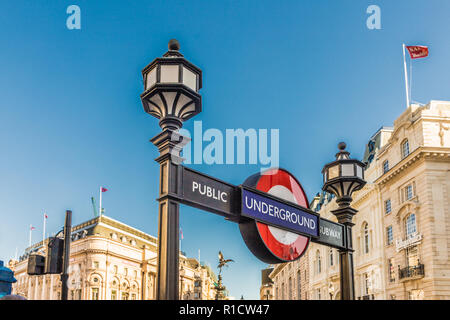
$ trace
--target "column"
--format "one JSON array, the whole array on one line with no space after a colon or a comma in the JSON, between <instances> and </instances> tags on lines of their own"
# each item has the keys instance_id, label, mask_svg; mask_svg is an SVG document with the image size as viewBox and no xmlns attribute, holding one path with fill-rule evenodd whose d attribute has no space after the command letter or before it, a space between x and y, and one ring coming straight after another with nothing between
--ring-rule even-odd
<instances>
[{"instance_id":1,"label":"column","mask_svg":"<svg viewBox=\"0 0 450 320\"><path fill-rule=\"evenodd\" d=\"M187 138L181 136L171 129L166 129L150 140L158 148L160 155L156 160L160 165L159 211L158 224L158 258L156 280L156 299L161 300L178 300L179 296L179 208L178 202L181 192L181 182L182 168L179 164L183 161L179 156L182 148L181 141L187 142Z\"/></svg>"}]
</instances>

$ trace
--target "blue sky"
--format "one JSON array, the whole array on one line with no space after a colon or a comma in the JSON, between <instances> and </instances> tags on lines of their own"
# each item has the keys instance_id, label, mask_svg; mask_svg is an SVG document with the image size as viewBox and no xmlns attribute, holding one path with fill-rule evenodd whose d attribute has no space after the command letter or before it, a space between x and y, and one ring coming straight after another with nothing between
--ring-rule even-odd
<instances>
[{"instance_id":1,"label":"blue sky","mask_svg":"<svg viewBox=\"0 0 450 320\"><path fill-rule=\"evenodd\" d=\"M203 112L185 124L185 128L193 130L193 120L201 120L204 128L280 129L280 165L289 170L300 180L310 199L321 187L323 165L334 158L337 142L344 140L353 156L361 158L369 138L383 125L390 126L405 108L401 43L429 45L430 57L413 61L413 100L425 103L431 100L450 100L449 19L450 2L446 0L417 1L413 0L259 1L31 1L1 1L0 8L1 71L0 76L0 259L7 260L15 254L16 246L21 254L28 243L29 224L36 226L34 241L39 241L42 233L42 211L48 212L48 232L56 232L62 227L66 208L73 210L73 223L79 223L93 217L90 196L97 197L100 184L108 188L103 202L107 215L152 234L157 235L157 187L158 165L153 161L158 151L148 140L159 132L157 121L143 111L139 96L143 89L141 69L166 51L168 39L175 38L180 41L182 54L203 70ZM184 235L182 249L194 257L201 249L201 259L215 267L219 250L236 262L223 272L225 283L233 297L259 298L260 270L266 266L250 253L241 239L238 226L220 217L181 205L181 224ZM259 169L259 165L189 165L193 168L238 185ZM68 30L66 8L74 3L81 8L81 30ZM381 8L381 30L368 30L366 8L374 3Z\"/></svg>"}]
</instances>

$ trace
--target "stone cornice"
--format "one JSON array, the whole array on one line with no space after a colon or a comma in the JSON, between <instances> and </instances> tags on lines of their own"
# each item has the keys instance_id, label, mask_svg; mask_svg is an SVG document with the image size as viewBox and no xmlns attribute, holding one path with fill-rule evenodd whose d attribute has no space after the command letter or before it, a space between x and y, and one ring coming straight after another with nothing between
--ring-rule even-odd
<instances>
[{"instance_id":1,"label":"stone cornice","mask_svg":"<svg viewBox=\"0 0 450 320\"><path fill-rule=\"evenodd\" d=\"M376 191L376 187L378 187L373 183L368 183L359 191L358 191L357 195L354 199L351 205L357 207L362 202L369 197L372 193Z\"/></svg>"},{"instance_id":2,"label":"stone cornice","mask_svg":"<svg viewBox=\"0 0 450 320\"><path fill-rule=\"evenodd\" d=\"M288 264L286 263L280 263L282 264L277 264L273 271L269 274L269 278L273 279L273 277L274 277Z\"/></svg>"},{"instance_id":3,"label":"stone cornice","mask_svg":"<svg viewBox=\"0 0 450 320\"><path fill-rule=\"evenodd\" d=\"M395 165L387 172L382 175L373 182L378 185L382 185L386 183L391 180L404 171L410 167L415 163L422 158L437 160L450 160L450 148L432 147L419 147L410 154Z\"/></svg>"}]
</instances>

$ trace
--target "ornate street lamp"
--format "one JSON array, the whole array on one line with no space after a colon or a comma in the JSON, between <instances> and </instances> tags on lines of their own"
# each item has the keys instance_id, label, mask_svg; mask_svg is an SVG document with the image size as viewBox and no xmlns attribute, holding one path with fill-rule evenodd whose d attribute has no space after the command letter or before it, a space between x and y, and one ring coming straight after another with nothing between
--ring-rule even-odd
<instances>
[{"instance_id":1,"label":"ornate street lamp","mask_svg":"<svg viewBox=\"0 0 450 320\"><path fill-rule=\"evenodd\" d=\"M142 74L144 79L145 90L141 95L142 104L146 112L160 120L159 125L163 130L167 128L176 130L182 127L182 122L187 120L192 117L201 112L201 95L198 93L202 86L202 71L197 67L185 59L179 51L180 46L177 40L171 39L168 45L169 51L164 54L163 57L154 59L149 65L142 70Z\"/></svg>"},{"instance_id":2,"label":"ornate street lamp","mask_svg":"<svg viewBox=\"0 0 450 320\"><path fill-rule=\"evenodd\" d=\"M346 144L342 142L338 144L339 151L336 155L336 160L325 165L322 171L324 183L322 190L327 192L332 193L336 196L336 201L339 207L331 212L337 217L338 222L345 225L345 237L348 248L339 250L340 256L340 270L341 300L354 300L355 296L354 291L353 257L352 238L351 228L353 227L352 218L358 212L354 208L350 207L353 192L361 189L367 183L364 179L364 170L365 164L358 160L349 158L350 153L345 150Z\"/></svg>"},{"instance_id":3,"label":"ornate street lamp","mask_svg":"<svg viewBox=\"0 0 450 320\"><path fill-rule=\"evenodd\" d=\"M201 112L201 98L199 91L202 86L202 73L200 69L185 59L179 51L180 46L177 40L172 39L169 43L167 52L160 58L156 58L146 67L142 71L144 82L144 91L140 96L145 111L160 120L159 125L163 131L150 140L158 148L160 155L155 159L160 165L159 207L158 230L158 254L156 288L156 299L161 300L179 300L179 202L181 188L179 179L182 170L180 152L189 139L180 135L177 130L181 128L183 122Z\"/></svg>"}]
</instances>

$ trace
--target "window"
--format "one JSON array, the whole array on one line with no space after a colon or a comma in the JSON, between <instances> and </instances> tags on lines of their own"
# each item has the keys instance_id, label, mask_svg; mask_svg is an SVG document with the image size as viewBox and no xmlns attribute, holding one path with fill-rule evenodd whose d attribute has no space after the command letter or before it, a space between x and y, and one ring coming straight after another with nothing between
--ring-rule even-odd
<instances>
[{"instance_id":1,"label":"window","mask_svg":"<svg viewBox=\"0 0 450 320\"><path fill-rule=\"evenodd\" d=\"M321 292L319 287L317 290L316 288L316 294L317 300L321 300Z\"/></svg>"},{"instance_id":2,"label":"window","mask_svg":"<svg viewBox=\"0 0 450 320\"><path fill-rule=\"evenodd\" d=\"M407 265L411 267L411 266L415 266L419 265L419 258L418 247L416 246L412 247L410 247L406 249Z\"/></svg>"},{"instance_id":3,"label":"window","mask_svg":"<svg viewBox=\"0 0 450 320\"><path fill-rule=\"evenodd\" d=\"M402 202L410 200L414 198L415 194L415 182L412 183L401 189L401 200Z\"/></svg>"},{"instance_id":4,"label":"window","mask_svg":"<svg viewBox=\"0 0 450 320\"><path fill-rule=\"evenodd\" d=\"M329 250L329 260L330 266L333 266L334 265L334 261L333 250L331 247Z\"/></svg>"},{"instance_id":5,"label":"window","mask_svg":"<svg viewBox=\"0 0 450 320\"><path fill-rule=\"evenodd\" d=\"M285 287L284 283L282 283L281 288L281 300L284 300L285 298Z\"/></svg>"},{"instance_id":6,"label":"window","mask_svg":"<svg viewBox=\"0 0 450 320\"><path fill-rule=\"evenodd\" d=\"M300 300L301 300L301 275L300 271L297 271L297 299Z\"/></svg>"},{"instance_id":7,"label":"window","mask_svg":"<svg viewBox=\"0 0 450 320\"><path fill-rule=\"evenodd\" d=\"M368 273L365 273L364 276L363 281L364 281L363 285L364 291L364 295L368 295L369 293L370 282Z\"/></svg>"},{"instance_id":8,"label":"window","mask_svg":"<svg viewBox=\"0 0 450 320\"><path fill-rule=\"evenodd\" d=\"M368 146L369 152L372 152L374 149L375 145L375 141L371 140L370 142L369 140Z\"/></svg>"},{"instance_id":9,"label":"window","mask_svg":"<svg viewBox=\"0 0 450 320\"><path fill-rule=\"evenodd\" d=\"M389 199L385 201L385 214L387 214L391 213L391 200Z\"/></svg>"},{"instance_id":10,"label":"window","mask_svg":"<svg viewBox=\"0 0 450 320\"><path fill-rule=\"evenodd\" d=\"M394 258L393 260L392 258L388 260L388 270L389 280L390 282L394 282L395 280L395 275Z\"/></svg>"},{"instance_id":11,"label":"window","mask_svg":"<svg viewBox=\"0 0 450 320\"><path fill-rule=\"evenodd\" d=\"M124 268L124 272L125 276L128 276L128 268Z\"/></svg>"},{"instance_id":12,"label":"window","mask_svg":"<svg viewBox=\"0 0 450 320\"><path fill-rule=\"evenodd\" d=\"M116 290L112 290L111 293L111 300L117 300L117 291Z\"/></svg>"},{"instance_id":13,"label":"window","mask_svg":"<svg viewBox=\"0 0 450 320\"><path fill-rule=\"evenodd\" d=\"M91 289L92 291L91 300L99 300L99 288L93 288Z\"/></svg>"},{"instance_id":14,"label":"window","mask_svg":"<svg viewBox=\"0 0 450 320\"><path fill-rule=\"evenodd\" d=\"M368 224L366 223L364 223L363 228L363 251L365 254L369 253L369 247L370 249L369 242L369 231Z\"/></svg>"},{"instance_id":15,"label":"window","mask_svg":"<svg viewBox=\"0 0 450 320\"><path fill-rule=\"evenodd\" d=\"M93 264L95 269L99 269L99 262L98 261L94 261L94 263Z\"/></svg>"},{"instance_id":16,"label":"window","mask_svg":"<svg viewBox=\"0 0 450 320\"><path fill-rule=\"evenodd\" d=\"M387 160L386 159L383 163L383 173L385 173L389 171L389 161Z\"/></svg>"},{"instance_id":17,"label":"window","mask_svg":"<svg viewBox=\"0 0 450 320\"><path fill-rule=\"evenodd\" d=\"M413 189L412 185L408 185L406 188L405 193L406 191L406 198L407 200L411 200L413 197Z\"/></svg>"},{"instance_id":18,"label":"window","mask_svg":"<svg viewBox=\"0 0 450 320\"><path fill-rule=\"evenodd\" d=\"M137 294L133 293L131 295L131 300L136 300L136 295Z\"/></svg>"},{"instance_id":19,"label":"window","mask_svg":"<svg viewBox=\"0 0 450 320\"><path fill-rule=\"evenodd\" d=\"M392 226L388 226L386 229L387 239L387 245L391 245L393 242L393 231Z\"/></svg>"},{"instance_id":20,"label":"window","mask_svg":"<svg viewBox=\"0 0 450 320\"><path fill-rule=\"evenodd\" d=\"M280 288L276 287L275 295L275 299L277 299L278 301L279 297L279 289Z\"/></svg>"},{"instance_id":21,"label":"window","mask_svg":"<svg viewBox=\"0 0 450 320\"><path fill-rule=\"evenodd\" d=\"M321 257L320 252L318 249L316 252L316 274L320 274L321 272Z\"/></svg>"},{"instance_id":22,"label":"window","mask_svg":"<svg viewBox=\"0 0 450 320\"><path fill-rule=\"evenodd\" d=\"M410 152L409 147L409 143L407 139L405 139L402 143L401 145L402 159L408 156Z\"/></svg>"},{"instance_id":23,"label":"window","mask_svg":"<svg viewBox=\"0 0 450 320\"><path fill-rule=\"evenodd\" d=\"M416 229L416 217L414 213L411 213L406 219L405 223L406 223L405 227L406 233L406 238L408 239L414 236L415 236L417 230Z\"/></svg>"},{"instance_id":24,"label":"window","mask_svg":"<svg viewBox=\"0 0 450 320\"><path fill-rule=\"evenodd\" d=\"M122 292L122 300L128 300L129 294L126 292Z\"/></svg>"},{"instance_id":25,"label":"window","mask_svg":"<svg viewBox=\"0 0 450 320\"><path fill-rule=\"evenodd\" d=\"M292 279L293 278L289 277L288 282L288 299L291 300L292 300Z\"/></svg>"},{"instance_id":26,"label":"window","mask_svg":"<svg viewBox=\"0 0 450 320\"><path fill-rule=\"evenodd\" d=\"M113 271L116 275L118 271L118 266L116 265L114 265L113 267Z\"/></svg>"}]
</instances>

